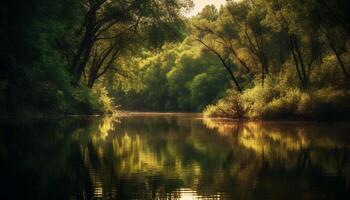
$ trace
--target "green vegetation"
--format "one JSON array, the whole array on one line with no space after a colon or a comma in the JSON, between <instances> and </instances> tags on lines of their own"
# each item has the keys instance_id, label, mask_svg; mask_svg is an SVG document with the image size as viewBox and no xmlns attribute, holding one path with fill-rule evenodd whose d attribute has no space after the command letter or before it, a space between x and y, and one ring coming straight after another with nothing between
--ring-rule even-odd
<instances>
[{"instance_id":1,"label":"green vegetation","mask_svg":"<svg viewBox=\"0 0 350 200\"><path fill-rule=\"evenodd\" d=\"M318 0L255 0L229 1L219 9L214 6L207 6L196 16L189 18L184 17L185 11L192 7L191 0L144 1L132 0L72 0L53 0L49 2L41 0L18 0L5 2L1 11L0 54L1 62L0 97L1 113L36 113L91 114L112 112L117 108L127 110L168 111L203 111L206 116L260 119L325 119L329 120L349 118L350 46L349 2L345 0L332 1Z\"/></svg>"},{"instance_id":2,"label":"green vegetation","mask_svg":"<svg viewBox=\"0 0 350 200\"><path fill-rule=\"evenodd\" d=\"M5 0L2 4L0 12L0 53L1 66L0 71L0 112L7 114L40 113L52 113L75 114L80 113L91 114L109 112L113 109L112 100L109 95L109 85L103 83L108 77L119 73L118 63L134 53L141 48L159 48L165 41L175 41L183 37L181 30L185 27L180 13L191 5L190 1L175 0L163 1L95 0Z\"/></svg>"},{"instance_id":3,"label":"green vegetation","mask_svg":"<svg viewBox=\"0 0 350 200\"><path fill-rule=\"evenodd\" d=\"M139 70L136 77L140 77L135 86L128 90L122 89L126 87L120 84L117 88L116 101L121 104L124 109L139 110L174 111L199 111L204 108L207 104L215 102L218 98L223 96L223 91L229 87L229 78L224 69L220 67L220 62L211 54L207 52L202 52L199 46L192 46L193 43L187 38L183 43L165 46L159 54L155 55L151 54L145 58L139 58L137 62Z\"/></svg>"},{"instance_id":4,"label":"green vegetation","mask_svg":"<svg viewBox=\"0 0 350 200\"><path fill-rule=\"evenodd\" d=\"M311 89L304 91L296 87L281 84L281 81L273 81L268 78L264 87L257 85L252 88L245 90L242 94L230 91L225 97L219 100L216 104L207 106L204 111L204 115L208 117L225 117L245 119L282 119L305 120L310 119L333 120L337 120L344 119L349 117L349 109L350 93L347 91L334 89L334 88Z\"/></svg>"},{"instance_id":5,"label":"green vegetation","mask_svg":"<svg viewBox=\"0 0 350 200\"><path fill-rule=\"evenodd\" d=\"M329 120L349 118L349 106L350 94L348 90L349 84L349 26L345 9L348 8L348 3L344 1L331 2L319 1L282 1L261 0L253 1L229 2L227 6L218 12L212 7L207 7L207 19L201 19L195 23L195 36L197 40L223 60L223 64L231 59L241 67L243 72L231 70L233 80L238 92L228 91L226 96L213 105L207 106L203 113L207 116L262 119L325 119ZM242 74L249 74L252 78L247 85L241 82Z\"/></svg>"}]
</instances>

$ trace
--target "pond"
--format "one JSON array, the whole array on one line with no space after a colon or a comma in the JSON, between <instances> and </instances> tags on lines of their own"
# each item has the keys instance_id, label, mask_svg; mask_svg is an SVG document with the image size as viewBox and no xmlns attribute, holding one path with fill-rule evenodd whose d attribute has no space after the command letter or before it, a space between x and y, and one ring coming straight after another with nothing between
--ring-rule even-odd
<instances>
[{"instance_id":1,"label":"pond","mask_svg":"<svg viewBox=\"0 0 350 200\"><path fill-rule=\"evenodd\" d=\"M132 113L117 117L69 117L60 119L36 121L1 122L0 139L1 199L157 199L347 199L350 194L350 125L346 123L288 122L240 122L206 119L197 114L145 113Z\"/></svg>"}]
</instances>

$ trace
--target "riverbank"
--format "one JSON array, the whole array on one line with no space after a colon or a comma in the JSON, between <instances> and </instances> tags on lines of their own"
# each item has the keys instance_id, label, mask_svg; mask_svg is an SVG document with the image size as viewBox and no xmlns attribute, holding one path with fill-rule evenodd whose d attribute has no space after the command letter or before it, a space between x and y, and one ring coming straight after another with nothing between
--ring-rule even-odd
<instances>
[{"instance_id":1,"label":"riverbank","mask_svg":"<svg viewBox=\"0 0 350 200\"><path fill-rule=\"evenodd\" d=\"M348 90L344 89L331 88L331 87L316 89L303 90L296 87L288 87L284 85L268 83L263 86L258 85L241 93L229 91L224 98L220 99L217 103L207 106L203 112L204 116L209 117L219 117L248 120L273 120L304 121L329 121L350 120L350 94Z\"/></svg>"}]
</instances>

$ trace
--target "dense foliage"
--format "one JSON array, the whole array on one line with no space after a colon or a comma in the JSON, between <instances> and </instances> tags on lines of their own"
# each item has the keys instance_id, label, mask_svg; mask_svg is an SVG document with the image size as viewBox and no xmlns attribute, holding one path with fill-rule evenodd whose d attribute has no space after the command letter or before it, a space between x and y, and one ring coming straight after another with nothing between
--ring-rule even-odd
<instances>
[{"instance_id":1,"label":"dense foliage","mask_svg":"<svg viewBox=\"0 0 350 200\"><path fill-rule=\"evenodd\" d=\"M346 1L319 1L258 0L254 1L229 1L227 6L218 11L213 7L208 7L203 10L202 16L193 21L193 37L221 59L223 65L232 60L239 65L240 70L229 70L238 92L229 91L226 96L216 104L207 107L204 113L208 116L226 116L238 118L280 118L308 119L316 118L321 119L337 119L349 117L350 108L348 104L350 97L348 89L349 85L349 68L350 62L349 41L349 17L346 12L350 4ZM241 78L250 79L248 84L238 80Z\"/></svg>"},{"instance_id":2,"label":"dense foliage","mask_svg":"<svg viewBox=\"0 0 350 200\"><path fill-rule=\"evenodd\" d=\"M213 7L206 7L206 17L199 18L194 24L194 34L196 38L214 53L225 60L232 60L240 66L243 70L233 72L234 76L241 77L248 73L252 78L249 85L235 80L238 93L229 91L225 98L221 99L217 104L208 106L205 111L206 116L226 116L238 118L282 118L309 119L313 118L330 119L337 119L349 117L350 108L348 104L350 97L349 90L349 34L349 17L346 13L349 8L349 1L311 1L258 0L256 1L229 1L226 7L217 12Z\"/></svg>"},{"instance_id":3,"label":"dense foliage","mask_svg":"<svg viewBox=\"0 0 350 200\"><path fill-rule=\"evenodd\" d=\"M99 84L94 87L97 79L101 79L109 72L116 71L116 65L123 57L131 54L140 47L149 48L159 48L166 41L175 41L182 38L182 29L184 25L181 15L183 11L191 6L191 1L173 0L166 1L93 0L6 0L1 4L0 17L0 59L1 63L0 96L1 112L23 114L24 110L29 113L101 113L112 109L111 99L109 98L107 85Z\"/></svg>"},{"instance_id":4,"label":"dense foliage","mask_svg":"<svg viewBox=\"0 0 350 200\"><path fill-rule=\"evenodd\" d=\"M169 111L200 111L207 105L215 102L218 98L223 96L223 92L228 88L229 77L223 68L220 67L220 62L210 53L201 51L200 46L193 46L193 42L186 40L182 43L173 45L165 46L159 54L144 55L147 58L139 59L132 64L137 65L139 69L138 74L137 86L130 90L123 89L123 85L118 86L115 96L117 103L121 104L123 109L140 110Z\"/></svg>"},{"instance_id":5,"label":"dense foliage","mask_svg":"<svg viewBox=\"0 0 350 200\"><path fill-rule=\"evenodd\" d=\"M206 6L200 14L188 20L187 39L181 44L168 47L161 52L142 57L138 63L140 71L139 75L141 86L134 90L122 90L117 92L117 98L124 109L149 110L172 110L193 111L204 110L205 116L244 118L282 118L305 119L315 118L336 119L347 117L350 109L346 102L350 100L348 89L349 83L349 26L346 10L349 6L346 1L287 1L257 0L255 1L228 1L227 5L218 10L213 6ZM205 106L216 101L213 105Z\"/></svg>"}]
</instances>

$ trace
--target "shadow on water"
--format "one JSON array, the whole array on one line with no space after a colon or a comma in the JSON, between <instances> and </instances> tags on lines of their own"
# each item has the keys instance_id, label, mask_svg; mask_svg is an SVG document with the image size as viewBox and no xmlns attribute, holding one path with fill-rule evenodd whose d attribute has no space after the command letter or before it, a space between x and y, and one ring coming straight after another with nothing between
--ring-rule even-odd
<instances>
[{"instance_id":1,"label":"shadow on water","mask_svg":"<svg viewBox=\"0 0 350 200\"><path fill-rule=\"evenodd\" d=\"M130 115L121 117L87 118L69 118L53 121L0 123L0 166L2 181L1 196L7 199L203 199L347 199L350 193L350 169L349 152L350 142L349 125L337 123L289 123L225 122L199 118L195 115Z\"/></svg>"}]
</instances>

